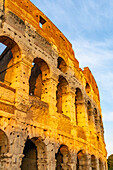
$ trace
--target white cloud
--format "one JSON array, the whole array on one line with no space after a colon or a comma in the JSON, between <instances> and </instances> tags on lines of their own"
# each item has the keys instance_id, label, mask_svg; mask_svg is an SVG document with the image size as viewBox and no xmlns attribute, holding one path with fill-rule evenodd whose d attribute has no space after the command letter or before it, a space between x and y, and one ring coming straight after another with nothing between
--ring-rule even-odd
<instances>
[{"instance_id":1,"label":"white cloud","mask_svg":"<svg viewBox=\"0 0 113 170\"><path fill-rule=\"evenodd\" d=\"M107 62L113 60L113 49L111 50L109 50L109 47L111 47L113 43L113 41L107 40L103 42L91 41L87 39L83 38L77 38L76 40L72 41L74 52L75 50L75 56L79 61L80 65L82 68L88 66L97 68L101 67L103 67L101 68L106 67Z\"/></svg>"}]
</instances>

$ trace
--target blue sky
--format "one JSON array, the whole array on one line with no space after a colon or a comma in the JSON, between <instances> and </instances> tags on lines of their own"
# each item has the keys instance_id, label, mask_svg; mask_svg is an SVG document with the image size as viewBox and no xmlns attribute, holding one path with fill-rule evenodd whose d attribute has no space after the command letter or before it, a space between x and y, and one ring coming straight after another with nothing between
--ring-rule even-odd
<instances>
[{"instance_id":1,"label":"blue sky","mask_svg":"<svg viewBox=\"0 0 113 170\"><path fill-rule=\"evenodd\" d=\"M97 82L99 88L101 101L101 105L104 125L106 146L107 147L108 155L113 154L113 1L111 0L72 0L62 0L64 1L58 0L31 0L43 13L47 15L47 16L63 33L69 40L72 44L73 48L75 52L75 55L79 62L82 69L87 66L90 68Z\"/></svg>"},{"instance_id":2,"label":"blue sky","mask_svg":"<svg viewBox=\"0 0 113 170\"><path fill-rule=\"evenodd\" d=\"M75 52L75 56L78 60L82 69L87 66L90 68L95 78L99 88L100 93L101 105L103 117L104 126L105 134L105 139L107 147L108 155L113 154L113 97L113 1L111 0L72 0L62 0L64 1L58 0L31 0L43 13L47 15L47 16L61 31L68 39L72 44L73 48Z\"/></svg>"}]
</instances>

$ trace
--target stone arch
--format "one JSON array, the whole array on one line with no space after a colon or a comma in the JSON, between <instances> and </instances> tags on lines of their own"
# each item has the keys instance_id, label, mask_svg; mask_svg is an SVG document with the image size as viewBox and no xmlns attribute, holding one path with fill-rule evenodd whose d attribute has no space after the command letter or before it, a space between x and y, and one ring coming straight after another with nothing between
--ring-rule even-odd
<instances>
[{"instance_id":1,"label":"stone arch","mask_svg":"<svg viewBox=\"0 0 113 170\"><path fill-rule=\"evenodd\" d=\"M56 170L66 169L71 170L71 167L69 165L71 158L68 148L66 145L61 145L58 150L58 151L55 156L56 160Z\"/></svg>"},{"instance_id":2,"label":"stone arch","mask_svg":"<svg viewBox=\"0 0 113 170\"><path fill-rule=\"evenodd\" d=\"M101 159L99 157L99 170L103 170L103 163Z\"/></svg>"},{"instance_id":3,"label":"stone arch","mask_svg":"<svg viewBox=\"0 0 113 170\"><path fill-rule=\"evenodd\" d=\"M78 126L79 122L79 115L81 114L82 110L82 102L83 96L80 88L76 88L75 97L75 113L76 123Z\"/></svg>"},{"instance_id":4,"label":"stone arch","mask_svg":"<svg viewBox=\"0 0 113 170\"><path fill-rule=\"evenodd\" d=\"M101 114L99 117L99 122L100 132L103 137L104 133L104 132L102 119Z\"/></svg>"},{"instance_id":5,"label":"stone arch","mask_svg":"<svg viewBox=\"0 0 113 170\"><path fill-rule=\"evenodd\" d=\"M65 109L66 99L67 90L68 84L67 80L62 76L59 76L58 82L59 80L59 82L57 86L56 96L57 104L56 103L57 108L57 112L60 113L65 113Z\"/></svg>"},{"instance_id":6,"label":"stone arch","mask_svg":"<svg viewBox=\"0 0 113 170\"><path fill-rule=\"evenodd\" d=\"M31 75L29 81L29 94L32 95L37 96L41 99L42 97L43 92L44 94L46 87L47 89L46 85L46 82L48 79L50 75L50 70L48 65L43 59L39 58L35 58L33 62L33 66L31 70Z\"/></svg>"},{"instance_id":7,"label":"stone arch","mask_svg":"<svg viewBox=\"0 0 113 170\"><path fill-rule=\"evenodd\" d=\"M23 170L27 169L30 170L38 170L47 169L47 156L46 147L44 143L40 138L34 137L31 139L27 139L25 145L24 150L23 152L24 156L22 160L22 162L21 169Z\"/></svg>"},{"instance_id":8,"label":"stone arch","mask_svg":"<svg viewBox=\"0 0 113 170\"><path fill-rule=\"evenodd\" d=\"M93 124L92 123L92 107L90 101L88 101L87 104L87 108L88 120L89 125Z\"/></svg>"},{"instance_id":9,"label":"stone arch","mask_svg":"<svg viewBox=\"0 0 113 170\"><path fill-rule=\"evenodd\" d=\"M9 151L9 143L8 138L4 131L0 129L0 169L6 169L6 162L7 154Z\"/></svg>"},{"instance_id":10,"label":"stone arch","mask_svg":"<svg viewBox=\"0 0 113 170\"><path fill-rule=\"evenodd\" d=\"M94 119L96 131L98 128L98 113L96 108L95 107L93 111L94 115Z\"/></svg>"},{"instance_id":11,"label":"stone arch","mask_svg":"<svg viewBox=\"0 0 113 170\"><path fill-rule=\"evenodd\" d=\"M97 165L96 158L94 155L91 155L91 166L92 170L96 170L97 169Z\"/></svg>"},{"instance_id":12,"label":"stone arch","mask_svg":"<svg viewBox=\"0 0 113 170\"><path fill-rule=\"evenodd\" d=\"M0 129L0 155L2 155L6 154L9 150L9 143L7 135L6 136L5 132Z\"/></svg>"},{"instance_id":13,"label":"stone arch","mask_svg":"<svg viewBox=\"0 0 113 170\"><path fill-rule=\"evenodd\" d=\"M61 70L64 74L67 70L67 65L63 58L59 57L58 56L57 63L57 69L58 67L60 71Z\"/></svg>"},{"instance_id":14,"label":"stone arch","mask_svg":"<svg viewBox=\"0 0 113 170\"><path fill-rule=\"evenodd\" d=\"M47 169L47 151L46 146L42 139L39 137L40 138L35 137L33 138L32 139L32 140L35 144L37 148L37 160L38 170L40 170L45 169L43 170Z\"/></svg>"},{"instance_id":15,"label":"stone arch","mask_svg":"<svg viewBox=\"0 0 113 170\"><path fill-rule=\"evenodd\" d=\"M35 144L29 139L28 138L25 144L24 151L23 152L24 156L22 160L21 170L26 170L24 169L33 170L38 170L37 167L37 150Z\"/></svg>"},{"instance_id":16,"label":"stone arch","mask_svg":"<svg viewBox=\"0 0 113 170\"><path fill-rule=\"evenodd\" d=\"M14 69L16 68L16 64L18 63L18 60L20 56L21 52L19 47L15 41L10 38L6 36L0 36L0 43L6 46L5 51L4 49L0 57L0 81L6 83L7 85L11 85L12 84L14 79L13 76Z\"/></svg>"},{"instance_id":17,"label":"stone arch","mask_svg":"<svg viewBox=\"0 0 113 170\"><path fill-rule=\"evenodd\" d=\"M76 170L83 170L87 169L87 160L88 162L87 155L83 152L85 151L81 150L77 153L77 159Z\"/></svg>"},{"instance_id":18,"label":"stone arch","mask_svg":"<svg viewBox=\"0 0 113 170\"><path fill-rule=\"evenodd\" d=\"M86 94L89 95L91 90L89 83L86 83L85 90L86 90Z\"/></svg>"}]
</instances>

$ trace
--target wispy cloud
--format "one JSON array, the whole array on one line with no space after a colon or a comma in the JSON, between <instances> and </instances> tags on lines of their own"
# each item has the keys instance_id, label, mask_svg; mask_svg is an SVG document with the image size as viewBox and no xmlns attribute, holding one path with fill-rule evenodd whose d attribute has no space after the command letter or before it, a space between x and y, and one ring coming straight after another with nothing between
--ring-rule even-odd
<instances>
[{"instance_id":1,"label":"wispy cloud","mask_svg":"<svg viewBox=\"0 0 113 170\"><path fill-rule=\"evenodd\" d=\"M91 41L87 39L86 39L81 38L74 41L72 41L73 47L75 51L75 55L78 60L80 64L80 68L81 66L82 68L88 66L91 70L97 82L99 88L101 100L102 109L104 113L103 114L104 117L106 117L106 114L107 110L109 111L113 109L112 100L113 102L113 89L112 91L113 85L113 71L112 67L113 59L113 49L112 47L113 41L109 39L104 41L104 42ZM106 120L108 121L107 119L103 119L106 121ZM112 113L111 114L112 116Z\"/></svg>"},{"instance_id":2,"label":"wispy cloud","mask_svg":"<svg viewBox=\"0 0 113 170\"><path fill-rule=\"evenodd\" d=\"M87 39L88 38L78 38L73 41L72 39L72 41L73 47L75 52L75 56L79 61L82 68L86 66L88 66L92 67L96 69L98 67L98 69L100 69L99 67L104 68L108 67L107 66L106 64L112 63L111 62L113 59L113 49L109 48L112 47L113 41L109 40L105 40L104 42L93 41L92 39L92 41Z\"/></svg>"}]
</instances>

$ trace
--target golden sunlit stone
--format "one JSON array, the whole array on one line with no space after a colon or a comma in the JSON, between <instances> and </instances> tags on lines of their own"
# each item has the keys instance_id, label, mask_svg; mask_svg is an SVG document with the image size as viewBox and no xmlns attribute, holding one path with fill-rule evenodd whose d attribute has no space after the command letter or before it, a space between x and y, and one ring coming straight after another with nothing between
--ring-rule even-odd
<instances>
[{"instance_id":1,"label":"golden sunlit stone","mask_svg":"<svg viewBox=\"0 0 113 170\"><path fill-rule=\"evenodd\" d=\"M75 57L71 43L66 38L52 22L38 9L28 0L0 0L0 42L7 46L7 47L1 55L0 58L0 170L11 170L15 169L30 170L80 170L107 170L106 157L107 153L105 147L103 126L98 87L92 74L88 67L83 70L79 67L79 63Z\"/></svg>"}]
</instances>

